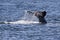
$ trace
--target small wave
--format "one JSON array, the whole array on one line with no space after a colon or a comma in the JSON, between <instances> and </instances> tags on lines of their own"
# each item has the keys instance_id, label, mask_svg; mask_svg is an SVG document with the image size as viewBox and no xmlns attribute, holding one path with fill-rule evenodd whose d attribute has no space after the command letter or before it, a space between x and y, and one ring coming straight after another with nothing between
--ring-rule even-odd
<instances>
[{"instance_id":1,"label":"small wave","mask_svg":"<svg viewBox=\"0 0 60 40\"><path fill-rule=\"evenodd\" d=\"M50 27L48 26L57 27L58 26L59 28L60 24L60 23L47 23L46 26Z\"/></svg>"}]
</instances>

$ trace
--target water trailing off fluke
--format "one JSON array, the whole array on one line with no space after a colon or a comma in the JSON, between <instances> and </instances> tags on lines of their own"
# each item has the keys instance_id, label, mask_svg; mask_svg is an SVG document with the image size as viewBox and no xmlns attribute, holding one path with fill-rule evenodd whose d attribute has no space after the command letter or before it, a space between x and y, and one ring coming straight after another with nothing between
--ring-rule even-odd
<instances>
[{"instance_id":1,"label":"water trailing off fluke","mask_svg":"<svg viewBox=\"0 0 60 40\"><path fill-rule=\"evenodd\" d=\"M13 22L1 21L0 24L30 24L35 23L39 23L37 18L36 15L35 17L33 13L29 12L26 10L25 9L25 13L21 20L20 20Z\"/></svg>"}]
</instances>

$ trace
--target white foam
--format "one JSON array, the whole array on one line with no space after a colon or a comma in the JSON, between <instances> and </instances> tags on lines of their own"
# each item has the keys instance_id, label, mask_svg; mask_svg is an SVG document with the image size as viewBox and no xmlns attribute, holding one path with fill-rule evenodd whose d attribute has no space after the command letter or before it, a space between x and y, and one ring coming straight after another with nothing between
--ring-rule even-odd
<instances>
[{"instance_id":1,"label":"white foam","mask_svg":"<svg viewBox=\"0 0 60 40\"><path fill-rule=\"evenodd\" d=\"M8 22L11 24L29 24L36 23L40 23L36 21L32 21L24 20L18 20L20 21L12 22ZM5 23L7 23L6 21Z\"/></svg>"}]
</instances>

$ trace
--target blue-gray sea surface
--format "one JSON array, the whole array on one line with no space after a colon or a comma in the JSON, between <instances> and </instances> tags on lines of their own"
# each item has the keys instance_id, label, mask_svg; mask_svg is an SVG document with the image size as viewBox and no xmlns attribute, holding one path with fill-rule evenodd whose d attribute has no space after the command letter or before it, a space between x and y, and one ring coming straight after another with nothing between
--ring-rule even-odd
<instances>
[{"instance_id":1,"label":"blue-gray sea surface","mask_svg":"<svg viewBox=\"0 0 60 40\"><path fill-rule=\"evenodd\" d=\"M0 24L0 40L60 40L60 0L0 0L0 21L4 21L11 22L17 21L22 19L25 13L24 11L27 10L33 10L31 11L40 10L46 10L47 12L46 19L48 23L46 24L41 24L37 23L31 24Z\"/></svg>"}]
</instances>

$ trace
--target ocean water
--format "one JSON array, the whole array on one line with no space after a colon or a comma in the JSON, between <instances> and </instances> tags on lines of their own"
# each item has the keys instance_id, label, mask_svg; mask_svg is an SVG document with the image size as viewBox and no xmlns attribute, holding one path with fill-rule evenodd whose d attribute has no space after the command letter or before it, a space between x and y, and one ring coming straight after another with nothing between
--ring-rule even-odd
<instances>
[{"instance_id":1,"label":"ocean water","mask_svg":"<svg viewBox=\"0 0 60 40\"><path fill-rule=\"evenodd\" d=\"M60 0L0 0L0 23L2 21L3 22L7 22L5 23L10 22L10 24L0 24L0 40L60 40ZM29 18L29 16L24 15L26 14L25 10L26 12L28 10L34 11L38 10L43 11L41 10L46 10L47 12L47 14L45 18L46 18L47 22L47 24L40 24L39 25L38 20L35 20L38 18L34 17L34 16ZM24 20L25 17L27 19L28 17L29 21ZM34 21L31 21L32 20Z\"/></svg>"}]
</instances>

